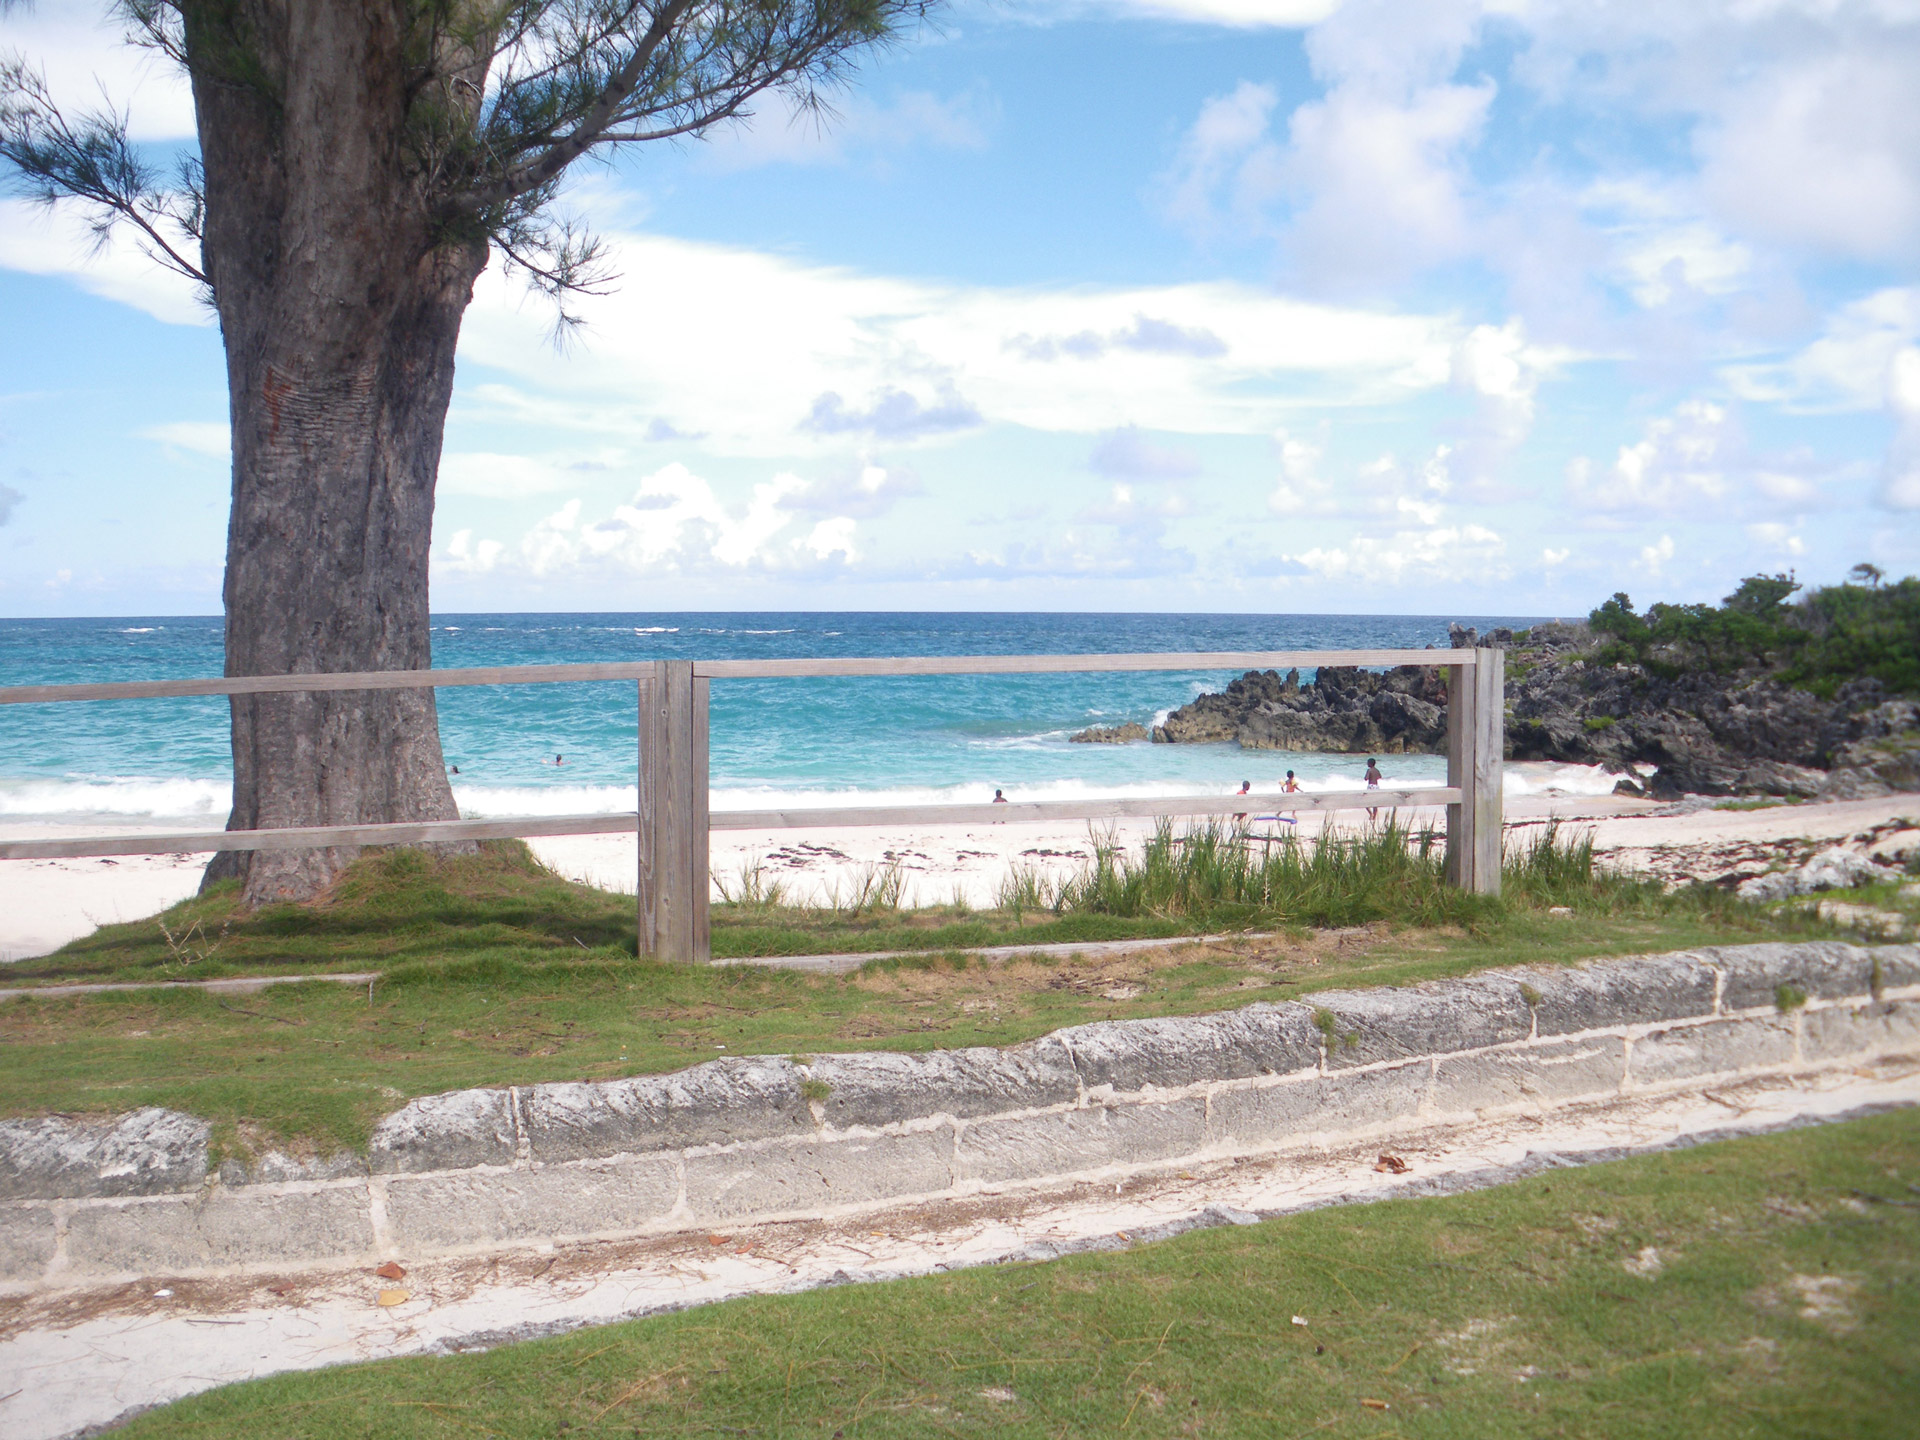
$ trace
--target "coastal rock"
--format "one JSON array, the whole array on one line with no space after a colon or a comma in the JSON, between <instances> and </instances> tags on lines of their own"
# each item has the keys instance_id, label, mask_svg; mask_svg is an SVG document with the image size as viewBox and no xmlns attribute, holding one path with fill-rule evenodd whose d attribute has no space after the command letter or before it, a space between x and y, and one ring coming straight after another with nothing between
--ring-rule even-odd
<instances>
[{"instance_id":1,"label":"coastal rock","mask_svg":"<svg viewBox=\"0 0 1920 1440\"><path fill-rule=\"evenodd\" d=\"M1622 777L1614 793L1659 799L1759 794L1808 799L1853 799L1920 790L1920 702L1886 696L1877 680L1851 681L1829 698L1796 688L1771 675L1690 670L1671 675L1608 660L1586 623L1547 622L1526 631L1451 626L1451 647L1493 646L1507 650L1506 758L1601 766ZM1446 741L1446 670L1410 665L1382 673L1325 666L1305 685L1297 672L1252 671L1172 712L1151 738L1172 743L1236 743L1248 749L1350 753L1444 753Z\"/></svg>"},{"instance_id":2,"label":"coastal rock","mask_svg":"<svg viewBox=\"0 0 1920 1440\"><path fill-rule=\"evenodd\" d=\"M1128 722L1121 725L1105 727L1090 727L1068 736L1070 743L1115 744L1148 741L1152 738L1152 732L1145 726L1137 722Z\"/></svg>"},{"instance_id":3,"label":"coastal rock","mask_svg":"<svg viewBox=\"0 0 1920 1440\"><path fill-rule=\"evenodd\" d=\"M1298 670L1250 672L1230 683L1224 693L1203 695L1170 715L1160 730L1171 744L1235 741L1247 749L1349 753L1433 753L1444 749L1446 686L1441 670L1406 665L1380 675L1350 667L1321 667L1312 683L1301 685Z\"/></svg>"},{"instance_id":4,"label":"coastal rock","mask_svg":"<svg viewBox=\"0 0 1920 1440\"><path fill-rule=\"evenodd\" d=\"M1901 872L1856 852L1834 846L1819 853L1795 869L1756 876L1741 883L1735 892L1743 899L1763 902L1833 890L1849 889L1872 883L1898 880Z\"/></svg>"}]
</instances>

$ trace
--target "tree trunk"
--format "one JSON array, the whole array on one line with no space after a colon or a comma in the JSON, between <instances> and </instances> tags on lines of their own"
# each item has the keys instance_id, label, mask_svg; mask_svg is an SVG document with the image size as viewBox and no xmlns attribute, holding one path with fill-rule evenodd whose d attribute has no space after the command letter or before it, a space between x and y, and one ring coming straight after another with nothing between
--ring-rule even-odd
<instances>
[{"instance_id":1,"label":"tree trunk","mask_svg":"<svg viewBox=\"0 0 1920 1440\"><path fill-rule=\"evenodd\" d=\"M206 181L205 267L213 285L228 365L233 446L232 502L224 593L228 676L429 667L428 566L435 484L461 319L487 257L486 240L436 234L404 141L407 107L402 5L335 0L243 0L212 15L189 8L187 32ZM234 796L228 829L458 818L441 753L432 691L235 696L231 702ZM223 852L208 869L208 881L239 875L247 904L309 899L328 887L357 852L345 847L315 852Z\"/></svg>"}]
</instances>

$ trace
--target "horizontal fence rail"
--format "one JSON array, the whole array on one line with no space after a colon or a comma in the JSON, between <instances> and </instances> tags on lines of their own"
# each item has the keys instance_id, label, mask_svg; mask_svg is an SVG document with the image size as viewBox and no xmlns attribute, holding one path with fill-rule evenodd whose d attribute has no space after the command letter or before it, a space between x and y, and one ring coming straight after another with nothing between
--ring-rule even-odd
<instances>
[{"instance_id":1,"label":"horizontal fence rail","mask_svg":"<svg viewBox=\"0 0 1920 1440\"><path fill-rule=\"evenodd\" d=\"M1051 802L966 803L925 806L828 807L710 812L708 829L736 831L922 824L974 824L1024 821L1168 818L1192 815L1247 815L1258 820L1267 814L1364 808L1431 807L1459 804L1463 794L1459 788L1381 788L1375 790L1301 793L1286 795L1182 796ZM507 838L531 838L631 832L637 823L637 811L579 815L290 828L247 832L217 831L91 838L0 841L0 859L82 858L91 856L213 853L221 851L293 850L342 846L396 845Z\"/></svg>"},{"instance_id":2,"label":"horizontal fence rail","mask_svg":"<svg viewBox=\"0 0 1920 1440\"><path fill-rule=\"evenodd\" d=\"M1172 670L1473 665L1474 650L1381 650L1277 651L1001 656L732 660L692 662L695 677L714 679L828 677L874 677L985 674L1150 672ZM231 677L0 687L0 705L330 691L363 691L500 685L644 680L653 676L656 661Z\"/></svg>"},{"instance_id":3,"label":"horizontal fence rail","mask_svg":"<svg viewBox=\"0 0 1920 1440\"><path fill-rule=\"evenodd\" d=\"M672 960L710 960L708 857L712 831L1209 816L1256 817L1303 811L1445 806L1447 878L1464 889L1498 894L1501 867L1504 652L1496 649L1394 649L649 661L0 687L0 704L419 689L467 686L625 681L637 684L638 722L637 810L598 814L0 841L0 860L422 844L630 832L638 838L637 923L639 951ZM1247 670L1409 666L1448 668L1446 786L1287 794L1196 795L1072 801L709 811L708 715L711 680Z\"/></svg>"}]
</instances>

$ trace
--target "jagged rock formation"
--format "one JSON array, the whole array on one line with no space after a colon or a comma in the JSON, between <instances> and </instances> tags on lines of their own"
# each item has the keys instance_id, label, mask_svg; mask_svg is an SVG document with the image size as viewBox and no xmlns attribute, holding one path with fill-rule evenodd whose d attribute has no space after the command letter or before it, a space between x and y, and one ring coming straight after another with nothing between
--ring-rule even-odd
<instances>
[{"instance_id":1,"label":"jagged rock formation","mask_svg":"<svg viewBox=\"0 0 1920 1440\"><path fill-rule=\"evenodd\" d=\"M1069 738L1070 743L1115 744L1150 740L1149 728L1137 722L1129 722L1118 726L1088 728L1073 734Z\"/></svg>"},{"instance_id":2,"label":"jagged rock formation","mask_svg":"<svg viewBox=\"0 0 1920 1440\"><path fill-rule=\"evenodd\" d=\"M1453 626L1453 645L1491 644L1508 650L1506 737L1509 758L1601 765L1622 776L1621 791L1661 796L1763 794L1843 799L1920 790L1920 702L1887 696L1876 680L1852 681L1827 700L1763 674L1691 671L1670 679L1633 664L1605 663L1586 625L1551 622L1518 634L1500 628L1481 638L1470 628ZM1329 666L1304 686L1296 673L1248 672L1221 693L1202 695L1152 730L1153 741L1172 743L1236 742L1246 748L1344 753L1442 753L1446 745L1445 671L1409 665L1381 675Z\"/></svg>"},{"instance_id":3,"label":"jagged rock formation","mask_svg":"<svg viewBox=\"0 0 1920 1440\"><path fill-rule=\"evenodd\" d=\"M1203 695L1170 715L1152 734L1155 741L1182 743L1233 740L1250 749L1301 751L1402 753L1444 750L1446 689L1442 671L1408 665L1380 675L1348 667L1323 667L1311 683L1301 686L1298 672L1251 672L1232 682L1225 693Z\"/></svg>"}]
</instances>

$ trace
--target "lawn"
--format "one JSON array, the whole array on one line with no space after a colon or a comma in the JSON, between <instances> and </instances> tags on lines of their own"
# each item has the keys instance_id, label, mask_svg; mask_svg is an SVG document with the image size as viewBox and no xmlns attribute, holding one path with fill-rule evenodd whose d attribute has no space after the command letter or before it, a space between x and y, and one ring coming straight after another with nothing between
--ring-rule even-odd
<instances>
[{"instance_id":1,"label":"lawn","mask_svg":"<svg viewBox=\"0 0 1920 1440\"><path fill-rule=\"evenodd\" d=\"M468 1355L391 1361L267 1379L199 1395L134 1420L128 1440L168 1437L553 1437L557 1435L831 1437L1007 1436L1426 1437L1438 1440L1555 1436L1688 1440L1718 1437L1910 1437L1920 1376L1920 1112L1907 1111L1549 1174L1474 1194L1335 1208L1064 1260L726 1303Z\"/></svg>"},{"instance_id":2,"label":"lawn","mask_svg":"<svg viewBox=\"0 0 1920 1440\"><path fill-rule=\"evenodd\" d=\"M758 966L684 967L639 960L618 944L627 902L553 877L516 844L445 860L406 850L365 856L324 905L242 913L227 893L191 901L154 920L109 928L31 966L37 979L379 970L371 987L313 981L235 997L179 988L0 1002L0 1114L109 1113L158 1104L213 1120L222 1153L363 1148L375 1122L410 1097L457 1088L661 1073L727 1054L1007 1045L1082 1021L1215 1011L1340 986L1411 983L1508 963L1550 963L1818 932L1803 912L1773 917L1715 891L1675 892L1597 874L1576 844L1514 856L1501 902L1447 890L1404 837L1387 837L1324 859L1337 873L1247 873L1203 841L1172 848L1179 863L1092 876L1077 897L1014 895L1022 906L980 915L899 911L821 912L762 905L717 906L715 932L852 950L878 936L945 939L944 945L833 977ZM956 952L963 943L1101 938L1129 927L1157 934L1238 929L1234 938L1113 958L1031 956L993 965ZM218 948L211 957L173 956L199 944Z\"/></svg>"}]
</instances>

